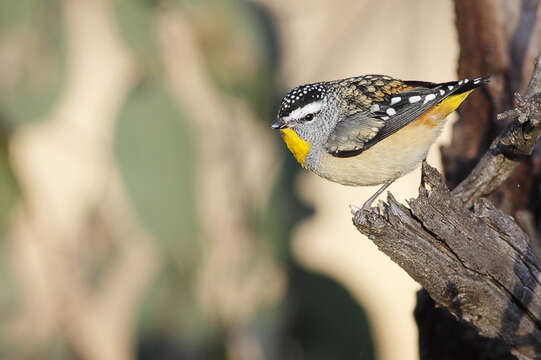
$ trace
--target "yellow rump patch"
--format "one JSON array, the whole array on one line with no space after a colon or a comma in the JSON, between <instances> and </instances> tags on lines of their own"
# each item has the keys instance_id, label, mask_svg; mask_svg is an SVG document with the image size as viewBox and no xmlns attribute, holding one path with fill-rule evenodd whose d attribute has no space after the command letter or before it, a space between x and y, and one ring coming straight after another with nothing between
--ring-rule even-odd
<instances>
[{"instance_id":1,"label":"yellow rump patch","mask_svg":"<svg viewBox=\"0 0 541 360\"><path fill-rule=\"evenodd\" d=\"M294 156L296 160L300 163L302 167L306 168L306 158L310 150L310 144L300 138L296 132L291 129L288 128L280 130L282 137L288 148Z\"/></svg>"},{"instance_id":2,"label":"yellow rump patch","mask_svg":"<svg viewBox=\"0 0 541 360\"><path fill-rule=\"evenodd\" d=\"M445 116L449 115L452 112L459 106L474 89L473 89L457 95L452 95L447 98L444 100L437 106L442 113L446 113Z\"/></svg>"},{"instance_id":3,"label":"yellow rump patch","mask_svg":"<svg viewBox=\"0 0 541 360\"><path fill-rule=\"evenodd\" d=\"M457 109L458 107L474 89L472 89L463 93L449 96L440 103L436 105L429 110L413 122L416 124L422 124L426 126L436 126L439 122L447 117L451 113Z\"/></svg>"}]
</instances>

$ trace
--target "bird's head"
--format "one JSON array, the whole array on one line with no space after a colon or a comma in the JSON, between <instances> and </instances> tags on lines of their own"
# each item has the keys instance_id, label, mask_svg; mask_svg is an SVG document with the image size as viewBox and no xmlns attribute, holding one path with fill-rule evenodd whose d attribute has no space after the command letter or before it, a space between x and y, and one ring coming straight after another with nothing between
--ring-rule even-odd
<instances>
[{"instance_id":1,"label":"bird's head","mask_svg":"<svg viewBox=\"0 0 541 360\"><path fill-rule=\"evenodd\" d=\"M329 87L328 83L314 83L299 86L289 91L287 95L283 98L277 117L276 121L272 124L272 128L281 130L282 134L292 131L301 139L311 145L318 144L323 144L326 140L338 121L338 112L333 110L333 105L329 95Z\"/></svg>"}]
</instances>

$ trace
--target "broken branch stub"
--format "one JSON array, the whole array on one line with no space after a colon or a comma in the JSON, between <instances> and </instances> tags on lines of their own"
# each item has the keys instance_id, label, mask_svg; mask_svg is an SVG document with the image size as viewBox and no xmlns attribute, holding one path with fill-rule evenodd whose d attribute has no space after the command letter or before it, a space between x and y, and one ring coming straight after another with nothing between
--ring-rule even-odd
<instances>
[{"instance_id":1,"label":"broken branch stub","mask_svg":"<svg viewBox=\"0 0 541 360\"><path fill-rule=\"evenodd\" d=\"M541 134L541 56L537 56L534 73L524 96L516 95L517 108L505 116L515 118L492 143L489 149L467 177L450 193L439 173L423 162L422 181L418 198L409 201L410 209L400 204L389 194L388 202L383 204L381 212L369 211L356 211L353 221L359 231L367 236L385 253L426 289L439 306L446 308L457 317L473 325L482 335L501 338L520 359L536 358L541 352L541 292L538 260L534 254L528 236L513 219L494 207L488 200L481 198L492 192L506 180L521 161L531 155Z\"/></svg>"},{"instance_id":2,"label":"broken branch stub","mask_svg":"<svg viewBox=\"0 0 541 360\"><path fill-rule=\"evenodd\" d=\"M400 204L390 195L381 213L357 211L353 220L357 228L366 235L386 254L427 290L432 298L441 306L446 308L457 317L473 325L482 335L500 338L511 347L519 358L533 358L541 349L541 330L539 318L541 311L541 289L539 279L539 267L528 242L528 237L513 220L484 199L476 201L473 212L464 207L460 200L452 196L438 172L427 164L423 164L423 179L418 198L409 202L411 210Z\"/></svg>"}]
</instances>

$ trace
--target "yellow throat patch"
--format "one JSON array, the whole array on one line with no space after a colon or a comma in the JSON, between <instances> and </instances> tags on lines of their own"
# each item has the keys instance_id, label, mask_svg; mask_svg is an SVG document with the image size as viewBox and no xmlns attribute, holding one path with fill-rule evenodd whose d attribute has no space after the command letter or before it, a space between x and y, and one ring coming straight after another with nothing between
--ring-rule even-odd
<instances>
[{"instance_id":1,"label":"yellow throat patch","mask_svg":"<svg viewBox=\"0 0 541 360\"><path fill-rule=\"evenodd\" d=\"M282 137L288 148L291 152L295 158L301 165L302 167L306 168L306 158L310 150L310 144L300 138L294 130L287 128L280 130Z\"/></svg>"}]
</instances>

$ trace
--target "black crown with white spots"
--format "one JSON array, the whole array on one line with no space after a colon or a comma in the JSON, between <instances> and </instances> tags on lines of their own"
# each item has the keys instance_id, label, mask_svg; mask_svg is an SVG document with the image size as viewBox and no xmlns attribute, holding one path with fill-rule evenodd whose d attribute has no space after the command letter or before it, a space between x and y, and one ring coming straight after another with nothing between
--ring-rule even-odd
<instances>
[{"instance_id":1,"label":"black crown with white spots","mask_svg":"<svg viewBox=\"0 0 541 360\"><path fill-rule=\"evenodd\" d=\"M313 83L309 84L301 85L289 91L289 93L283 98L279 112L279 117L283 117L288 116L291 112L308 104L314 101L323 99L326 95L327 91L326 87L324 83Z\"/></svg>"}]
</instances>

